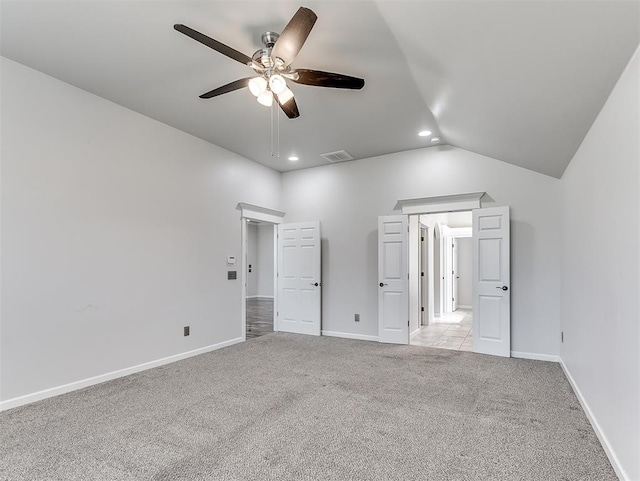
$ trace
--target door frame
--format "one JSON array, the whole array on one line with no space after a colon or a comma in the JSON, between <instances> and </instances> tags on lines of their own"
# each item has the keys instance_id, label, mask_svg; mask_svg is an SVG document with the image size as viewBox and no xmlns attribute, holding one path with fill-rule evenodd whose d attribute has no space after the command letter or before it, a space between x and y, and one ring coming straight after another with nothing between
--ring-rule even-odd
<instances>
[{"instance_id":1,"label":"door frame","mask_svg":"<svg viewBox=\"0 0 640 481\"><path fill-rule=\"evenodd\" d=\"M442 310L443 313L450 313L454 312L452 298L455 297L453 283L456 282L452 273L454 265L454 256L450 246L456 243L456 239L463 238L473 238L473 232L471 227L464 227L450 228L443 225L442 243L443 249L441 249L443 266L443 286L444 300L446 301ZM457 267L457 258L455 262Z\"/></svg>"},{"instance_id":2,"label":"door frame","mask_svg":"<svg viewBox=\"0 0 640 481\"><path fill-rule=\"evenodd\" d=\"M446 212L455 212L482 209L481 200L485 193L480 193L453 195L418 199L399 200L397 205L401 207L401 214L407 217L407 224L409 215L418 214L426 214ZM509 329L509 345L505 357L510 357L511 353L510 337L510 326ZM474 269L476 269L477 259L477 254L474 247L473 259ZM476 296L474 291L473 308L477 312ZM472 227L472 238L476 239L477 231ZM500 206L500 209L507 209L507 215L509 212L509 206ZM474 339L477 334L474 320ZM379 343L381 338L380 322L379 324ZM510 228L509 226L507 235L510 237ZM409 303L407 299L407 308L409 308ZM474 344L474 352L478 352L476 349ZM465 235L458 235L459 238ZM474 273L473 278L477 276Z\"/></svg>"},{"instance_id":3,"label":"door frame","mask_svg":"<svg viewBox=\"0 0 640 481\"><path fill-rule=\"evenodd\" d=\"M469 211L482 208L481 199L485 194L485 192L474 192L470 193L446 195L443 196L397 200L396 209L400 208L400 214L405 215L408 223L410 215L425 215L439 213ZM442 255L445 233L441 231L441 254ZM378 333L379 340L381 336L380 324L379 322ZM410 332L406 343L410 344ZM443 306L441 301L441 310L444 311ZM441 285L441 296L443 290ZM407 308L411 307L407 304ZM459 236L465 236L464 234Z\"/></svg>"},{"instance_id":4,"label":"door frame","mask_svg":"<svg viewBox=\"0 0 640 481\"><path fill-rule=\"evenodd\" d=\"M433 256L429 257L429 246L431 229L423 224L419 220L419 237L420 241L419 248L419 300L420 304L419 319L419 327L430 325L429 313L432 308L429 297L429 287L430 269L432 269L431 262L433 262Z\"/></svg>"},{"instance_id":5,"label":"door frame","mask_svg":"<svg viewBox=\"0 0 640 481\"><path fill-rule=\"evenodd\" d=\"M274 251L273 255L274 269L274 297L273 314L274 332L277 331L277 310L278 306L277 277L278 258L277 253L278 248L277 243L277 225L283 223L284 212L277 211L272 209L245 203L239 203L236 208L241 211L241 249L240 264L241 298L241 317L240 321L242 332L241 338L246 341L246 310L247 288L247 246L248 238L247 225L249 220L255 221L272 225L274 240ZM232 270L235 265L227 263L228 270Z\"/></svg>"}]
</instances>

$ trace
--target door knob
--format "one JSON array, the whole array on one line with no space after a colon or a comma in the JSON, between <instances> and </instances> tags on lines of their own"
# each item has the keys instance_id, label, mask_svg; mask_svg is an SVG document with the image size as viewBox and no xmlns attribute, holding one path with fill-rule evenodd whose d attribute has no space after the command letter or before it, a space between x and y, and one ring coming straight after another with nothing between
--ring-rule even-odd
<instances>
[{"instance_id":1,"label":"door knob","mask_svg":"<svg viewBox=\"0 0 640 481\"><path fill-rule=\"evenodd\" d=\"M388 284L380 282L379 286L382 287L388 285Z\"/></svg>"},{"instance_id":2,"label":"door knob","mask_svg":"<svg viewBox=\"0 0 640 481\"><path fill-rule=\"evenodd\" d=\"M508 289L508 287L507 286L503 286L501 287L497 286L496 288L500 289L504 291L507 291Z\"/></svg>"},{"instance_id":3,"label":"door knob","mask_svg":"<svg viewBox=\"0 0 640 481\"><path fill-rule=\"evenodd\" d=\"M310 284L310 285L318 287L316 286L319 286L319 283L317 282L313 283Z\"/></svg>"}]
</instances>

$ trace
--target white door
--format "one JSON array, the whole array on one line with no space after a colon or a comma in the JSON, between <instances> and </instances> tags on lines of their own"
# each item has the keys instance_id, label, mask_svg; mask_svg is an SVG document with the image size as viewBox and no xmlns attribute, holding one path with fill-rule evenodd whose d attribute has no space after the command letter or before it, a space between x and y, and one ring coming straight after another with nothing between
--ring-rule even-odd
<instances>
[{"instance_id":1,"label":"white door","mask_svg":"<svg viewBox=\"0 0 640 481\"><path fill-rule=\"evenodd\" d=\"M277 331L314 335L320 335L321 331L321 253L320 226L318 221L278 225L278 286Z\"/></svg>"},{"instance_id":2,"label":"white door","mask_svg":"<svg viewBox=\"0 0 640 481\"><path fill-rule=\"evenodd\" d=\"M421 227L420 232L420 297L421 309L420 324L423 326L429 325L429 318L428 313L430 308L429 303L429 291L428 274L430 270L428 251L428 237L429 231L427 227Z\"/></svg>"},{"instance_id":3,"label":"white door","mask_svg":"<svg viewBox=\"0 0 640 481\"><path fill-rule=\"evenodd\" d=\"M473 313L473 352L510 357L510 245L509 206L473 210L473 296L474 300Z\"/></svg>"},{"instance_id":4,"label":"white door","mask_svg":"<svg viewBox=\"0 0 640 481\"><path fill-rule=\"evenodd\" d=\"M409 340L408 261L408 217L404 215L396 215L392 216L380 216L378 222L378 312L379 334L379 342L403 344L408 344Z\"/></svg>"},{"instance_id":5,"label":"white door","mask_svg":"<svg viewBox=\"0 0 640 481\"><path fill-rule=\"evenodd\" d=\"M458 272L458 257L457 240L455 237L451 239L452 243L452 282L452 312L455 312L457 310L458 300L458 281L459 277Z\"/></svg>"}]
</instances>

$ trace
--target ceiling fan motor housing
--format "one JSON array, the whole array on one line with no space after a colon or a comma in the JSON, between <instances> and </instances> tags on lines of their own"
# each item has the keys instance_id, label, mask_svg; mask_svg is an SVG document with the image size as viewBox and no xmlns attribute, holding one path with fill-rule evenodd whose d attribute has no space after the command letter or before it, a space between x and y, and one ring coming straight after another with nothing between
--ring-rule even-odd
<instances>
[{"instance_id":1,"label":"ceiling fan motor housing","mask_svg":"<svg viewBox=\"0 0 640 481\"><path fill-rule=\"evenodd\" d=\"M273 32L268 31L264 33L263 33L261 37L262 42L265 46L266 47L270 49L274 46L280 35L279 33Z\"/></svg>"},{"instance_id":2,"label":"ceiling fan motor housing","mask_svg":"<svg viewBox=\"0 0 640 481\"><path fill-rule=\"evenodd\" d=\"M275 65L271 57L272 48L263 48L258 50L253 54L252 59L260 65L264 66L265 69L272 69Z\"/></svg>"},{"instance_id":3,"label":"ceiling fan motor housing","mask_svg":"<svg viewBox=\"0 0 640 481\"><path fill-rule=\"evenodd\" d=\"M278 61L273 59L271 54L273 47L280 36L278 33L268 31L262 34L261 39L265 47L256 51L252 57L253 60L264 67L268 71L264 72L258 72L268 77L273 69L277 66Z\"/></svg>"}]
</instances>

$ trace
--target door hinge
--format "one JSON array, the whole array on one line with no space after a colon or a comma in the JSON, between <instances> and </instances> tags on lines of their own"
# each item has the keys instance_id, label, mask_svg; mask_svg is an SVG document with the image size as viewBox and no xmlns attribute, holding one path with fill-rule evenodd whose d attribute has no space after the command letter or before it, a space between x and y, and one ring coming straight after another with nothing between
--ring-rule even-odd
<instances>
[{"instance_id":1,"label":"door hinge","mask_svg":"<svg viewBox=\"0 0 640 481\"><path fill-rule=\"evenodd\" d=\"M408 320L408 326L410 326L410 320Z\"/></svg>"},{"instance_id":2,"label":"door hinge","mask_svg":"<svg viewBox=\"0 0 640 481\"><path fill-rule=\"evenodd\" d=\"M424 236L421 236L421 240L423 243L425 239Z\"/></svg>"},{"instance_id":3,"label":"door hinge","mask_svg":"<svg viewBox=\"0 0 640 481\"><path fill-rule=\"evenodd\" d=\"M421 307L421 312L424 312L424 307Z\"/></svg>"},{"instance_id":4,"label":"door hinge","mask_svg":"<svg viewBox=\"0 0 640 481\"><path fill-rule=\"evenodd\" d=\"M424 277L424 272L421 272L421 277Z\"/></svg>"},{"instance_id":5,"label":"door hinge","mask_svg":"<svg viewBox=\"0 0 640 481\"><path fill-rule=\"evenodd\" d=\"M564 334L562 330L561 332L561 343L565 342L564 341Z\"/></svg>"}]
</instances>

